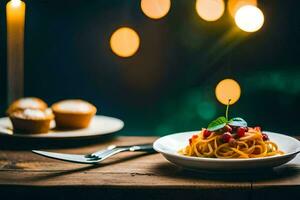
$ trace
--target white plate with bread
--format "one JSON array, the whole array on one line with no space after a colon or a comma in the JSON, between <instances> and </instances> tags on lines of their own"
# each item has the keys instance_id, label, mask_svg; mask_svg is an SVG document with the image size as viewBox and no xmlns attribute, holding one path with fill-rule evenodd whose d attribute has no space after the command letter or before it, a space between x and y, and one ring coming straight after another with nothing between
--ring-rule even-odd
<instances>
[{"instance_id":1,"label":"white plate with bread","mask_svg":"<svg viewBox=\"0 0 300 200\"><path fill-rule=\"evenodd\" d=\"M86 137L98 136L112 133L121 130L125 124L119 119L100 115L96 115L97 109L94 105L86 101L78 99L70 99L57 102L50 107L41 99L34 97L28 97L26 98L22 98L15 101L11 104L7 110L8 117L0 118L0 135L13 136L11 137L34 138L63 138Z\"/></svg>"},{"instance_id":2,"label":"white plate with bread","mask_svg":"<svg viewBox=\"0 0 300 200\"><path fill-rule=\"evenodd\" d=\"M68 138L89 137L98 136L110 134L118 131L122 129L124 125L123 121L116 118L98 115L93 117L91 121L89 126L86 128L81 129L65 130L61 130L53 128L48 131L49 132L36 134L24 133L18 132L14 133L10 119L8 117L0 118L0 135L10 136L11 137L34 138ZM55 122L53 120L50 126L54 127L55 126Z\"/></svg>"}]
</instances>

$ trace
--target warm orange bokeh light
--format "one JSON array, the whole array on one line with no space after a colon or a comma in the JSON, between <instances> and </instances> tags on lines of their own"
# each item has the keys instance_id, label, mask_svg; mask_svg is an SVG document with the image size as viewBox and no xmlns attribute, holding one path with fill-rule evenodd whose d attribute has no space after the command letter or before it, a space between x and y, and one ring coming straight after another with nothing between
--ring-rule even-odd
<instances>
[{"instance_id":1,"label":"warm orange bokeh light","mask_svg":"<svg viewBox=\"0 0 300 200\"><path fill-rule=\"evenodd\" d=\"M223 14L225 9L225 4L223 0L197 0L196 3L196 10L199 16L203 19L207 21L215 21L219 19Z\"/></svg>"},{"instance_id":2,"label":"warm orange bokeh light","mask_svg":"<svg viewBox=\"0 0 300 200\"><path fill-rule=\"evenodd\" d=\"M112 34L110 41L110 45L113 52L117 55L121 57L129 57L135 54L139 47L140 43L140 39L138 35L133 29L127 27L123 27L118 29Z\"/></svg>"},{"instance_id":3,"label":"warm orange bokeh light","mask_svg":"<svg viewBox=\"0 0 300 200\"><path fill-rule=\"evenodd\" d=\"M230 105L233 104L239 100L241 93L241 89L239 83L232 79L225 79L221 81L220 81L216 87L215 90L215 94L218 101L225 105L227 105L230 98Z\"/></svg>"},{"instance_id":4,"label":"warm orange bokeh light","mask_svg":"<svg viewBox=\"0 0 300 200\"><path fill-rule=\"evenodd\" d=\"M237 26L242 30L246 32L253 32L257 31L263 26L264 22L264 16L262 11L258 8L255 6L247 5L240 8L239 8L235 15L235 21Z\"/></svg>"},{"instance_id":5,"label":"warm orange bokeh light","mask_svg":"<svg viewBox=\"0 0 300 200\"><path fill-rule=\"evenodd\" d=\"M144 14L150 18L154 19L158 19L163 17L169 12L171 4L171 1L169 0L141 0L141 8Z\"/></svg>"},{"instance_id":6,"label":"warm orange bokeh light","mask_svg":"<svg viewBox=\"0 0 300 200\"><path fill-rule=\"evenodd\" d=\"M232 17L234 17L238 9L242 7L243 6L248 5L257 6L257 0L228 0L227 7L229 12Z\"/></svg>"}]
</instances>

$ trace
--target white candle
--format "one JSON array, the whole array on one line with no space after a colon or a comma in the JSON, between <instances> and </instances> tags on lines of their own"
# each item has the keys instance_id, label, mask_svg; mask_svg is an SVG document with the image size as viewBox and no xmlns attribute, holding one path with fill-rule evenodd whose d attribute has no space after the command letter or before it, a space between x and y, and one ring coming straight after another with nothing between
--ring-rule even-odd
<instances>
[{"instance_id":1,"label":"white candle","mask_svg":"<svg viewBox=\"0 0 300 200\"><path fill-rule=\"evenodd\" d=\"M8 82L7 87L8 85L8 103L14 100L23 96L24 69L24 36L25 14L25 3L20 0L12 0L7 3L6 7L7 25L7 70L8 76L7 78Z\"/></svg>"}]
</instances>

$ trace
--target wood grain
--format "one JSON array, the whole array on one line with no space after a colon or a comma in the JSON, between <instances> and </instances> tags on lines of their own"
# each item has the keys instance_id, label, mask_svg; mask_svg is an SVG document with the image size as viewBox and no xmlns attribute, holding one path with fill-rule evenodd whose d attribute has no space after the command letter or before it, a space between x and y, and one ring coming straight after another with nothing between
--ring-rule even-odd
<instances>
[{"instance_id":1,"label":"wood grain","mask_svg":"<svg viewBox=\"0 0 300 200\"><path fill-rule=\"evenodd\" d=\"M275 188L289 188L289 191L299 193L300 191L300 157L286 165L267 171L257 171L251 174L211 174L188 171L174 165L165 160L160 154L156 154L146 155L142 153L134 152L123 153L109 159L98 165L91 165L77 164L60 161L47 158L34 154L27 150L0 150L0 186L5 192L18 189L22 191L25 188L48 190L60 190L63 188L78 188L87 191L94 190L90 188L97 188L97 194L109 191L112 192L125 193L130 196L130 192L137 191L151 191L152 197L156 196L166 195L166 196L177 193L182 195L192 195L203 198L210 194L216 197L231 197L232 194L242 197L250 198L261 192L271 191ZM100 149L112 144L125 145L153 142L156 138L154 137L120 137L113 140L107 141L100 144L95 144L79 148L57 149L51 149L51 151L70 153L89 153Z\"/></svg>"},{"instance_id":2,"label":"wood grain","mask_svg":"<svg viewBox=\"0 0 300 200\"><path fill-rule=\"evenodd\" d=\"M0 185L16 185L39 186L96 186L117 187L156 188L250 188L250 183L248 180L244 181L230 180L215 180L204 177L200 174L189 172L175 166L168 162L159 154L143 155L145 153L131 152L120 154L98 165L93 165L75 164L51 159L36 155L28 151L1 151L0 156ZM89 153L100 149L112 144L127 145L131 144L152 142L156 139L152 137L121 137L113 141L102 144L74 149L55 149L51 151L70 153Z\"/></svg>"}]
</instances>

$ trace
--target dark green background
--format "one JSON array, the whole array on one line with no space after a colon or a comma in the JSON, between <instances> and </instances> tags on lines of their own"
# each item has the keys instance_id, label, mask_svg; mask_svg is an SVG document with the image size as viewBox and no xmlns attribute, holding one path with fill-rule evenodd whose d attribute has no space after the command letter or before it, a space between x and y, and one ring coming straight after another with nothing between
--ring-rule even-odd
<instances>
[{"instance_id":1,"label":"dark green background","mask_svg":"<svg viewBox=\"0 0 300 200\"><path fill-rule=\"evenodd\" d=\"M298 1L286 0L271 0L259 1L259 6L265 14L265 24L261 30L250 35L238 30L228 12L216 22L204 22L196 13L194 7L195 0L173 0L169 14L161 20L151 20L140 11L140 0L27 0L25 47L25 95L43 98L50 104L63 98L82 98L92 102L100 109L99 114L113 116L123 119L126 125L120 133L128 135L163 135L174 132L199 129L224 112L225 108L215 100L214 89L219 81L225 78L235 78L242 86L242 97L230 110L230 115L243 117L252 125L260 125L265 129L293 135L300 134L299 122L300 80L299 57L300 15ZM126 59L118 57L111 52L109 45L109 38L113 31L122 25L134 28L140 34L141 46L136 55ZM3 115L7 105L6 98L6 59L5 1L0 2L0 79L1 111Z\"/></svg>"}]
</instances>

